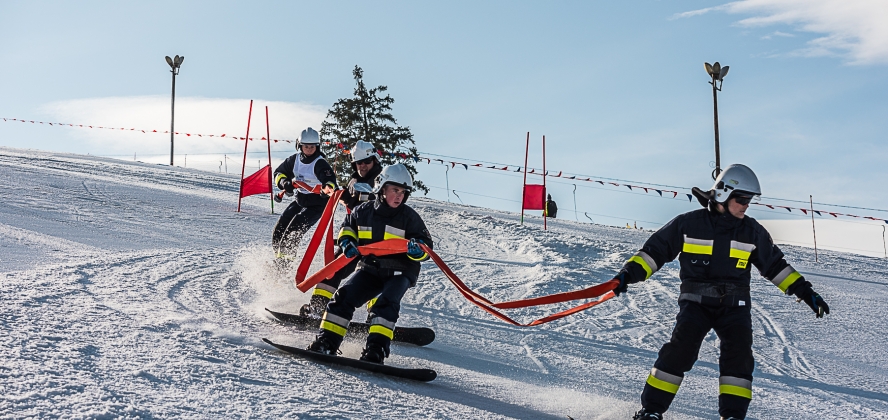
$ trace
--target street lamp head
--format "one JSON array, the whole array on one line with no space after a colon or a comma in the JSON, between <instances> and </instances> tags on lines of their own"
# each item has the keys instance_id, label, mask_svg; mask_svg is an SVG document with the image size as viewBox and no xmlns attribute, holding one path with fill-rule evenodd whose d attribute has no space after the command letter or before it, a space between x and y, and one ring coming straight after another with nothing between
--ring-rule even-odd
<instances>
[{"instance_id":1,"label":"street lamp head","mask_svg":"<svg viewBox=\"0 0 888 420\"><path fill-rule=\"evenodd\" d=\"M726 66L722 67L719 73L718 78L719 81L722 81L724 77L728 74L729 68L729 66Z\"/></svg>"},{"instance_id":2,"label":"street lamp head","mask_svg":"<svg viewBox=\"0 0 888 420\"><path fill-rule=\"evenodd\" d=\"M173 59L172 59L168 56L165 57L167 63L169 64L171 68L174 68L174 64Z\"/></svg>"},{"instance_id":3,"label":"street lamp head","mask_svg":"<svg viewBox=\"0 0 888 420\"><path fill-rule=\"evenodd\" d=\"M721 66L719 62L715 62L712 66L712 69L711 76L717 78L721 71Z\"/></svg>"},{"instance_id":4,"label":"street lamp head","mask_svg":"<svg viewBox=\"0 0 888 420\"><path fill-rule=\"evenodd\" d=\"M184 60L184 56L179 56L177 55L174 60L174 63L177 68L181 66L181 65Z\"/></svg>"},{"instance_id":5,"label":"street lamp head","mask_svg":"<svg viewBox=\"0 0 888 420\"><path fill-rule=\"evenodd\" d=\"M704 62L705 69L708 75L712 76L712 67L708 62Z\"/></svg>"}]
</instances>

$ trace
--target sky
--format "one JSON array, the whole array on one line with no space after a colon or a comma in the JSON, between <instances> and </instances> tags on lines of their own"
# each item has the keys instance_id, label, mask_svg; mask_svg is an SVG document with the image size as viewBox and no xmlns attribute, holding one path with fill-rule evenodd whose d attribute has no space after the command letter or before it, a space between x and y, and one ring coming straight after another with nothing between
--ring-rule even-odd
<instances>
[{"instance_id":1,"label":"sky","mask_svg":"<svg viewBox=\"0 0 888 420\"><path fill-rule=\"evenodd\" d=\"M0 120L0 146L92 154L169 164L170 135L149 132L169 130L171 74L163 56L185 56L176 84L176 131L215 137L176 136L176 165L236 173L242 162L243 142L226 138L245 135L250 100L255 100L250 135L264 136L267 105L271 138L294 140L305 126L319 127L332 103L352 94L354 65L362 66L367 86L388 86L398 124L411 129L421 156L458 162L524 166L526 133L530 132L529 167L542 167L542 136L546 135L546 167L567 174L682 191L675 199L607 185L547 177L548 189L561 208L559 216L614 225L658 227L679 213L698 208L683 195L692 185L709 189L714 158L712 89L702 63L718 61L731 68L718 95L721 164L744 163L759 175L766 203L825 210L888 219L888 200L884 193L888 104L888 28L880 22L888 13L885 1L769 0L714 1L552 2L500 1L470 2L297 2L65 2L8 0L0 3L0 118L144 129L150 133L52 126ZM520 211L522 176L510 171L454 168L418 162L419 178L432 188L429 197L497 209ZM753 206L750 215L759 219L810 221L801 212ZM884 222L834 217L848 227L881 235ZM246 172L265 164L266 145L250 143ZM273 143L273 166L295 151L291 142Z\"/></svg>"}]
</instances>

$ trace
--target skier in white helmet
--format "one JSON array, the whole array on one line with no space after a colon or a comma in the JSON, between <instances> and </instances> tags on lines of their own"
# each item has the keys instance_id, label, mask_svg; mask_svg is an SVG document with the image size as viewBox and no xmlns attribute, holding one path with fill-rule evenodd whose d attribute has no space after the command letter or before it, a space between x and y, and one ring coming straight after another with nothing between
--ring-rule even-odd
<instances>
[{"instance_id":1,"label":"skier in white helmet","mask_svg":"<svg viewBox=\"0 0 888 420\"><path fill-rule=\"evenodd\" d=\"M359 205L365 202L374 200L375 196L371 189L376 177L382 172L382 166L376 148L369 142L359 140L350 151L351 164L353 171L347 187L340 198L341 202L351 211ZM340 270L332 277L323 281L315 286L310 302L302 307L300 314L304 316L320 317L328 303L344 278L351 274L357 266L358 260L356 259Z\"/></svg>"},{"instance_id":2,"label":"skier in white helmet","mask_svg":"<svg viewBox=\"0 0 888 420\"><path fill-rule=\"evenodd\" d=\"M335 173L320 150L320 140L318 132L308 126L301 134L296 147L298 152L285 160L275 171L274 182L277 187L291 195L295 194L295 199L283 212L273 230L272 243L279 261L294 259L297 245L306 231L319 220L330 196L337 187ZM321 184L323 193L316 193L294 185L294 181L301 181L311 188Z\"/></svg>"},{"instance_id":3,"label":"skier in white helmet","mask_svg":"<svg viewBox=\"0 0 888 420\"><path fill-rule=\"evenodd\" d=\"M339 244L345 256L360 259L355 273L337 290L328 304L322 318L320 332L308 349L328 354L336 354L356 308L378 296L376 302L370 309L370 332L360 360L383 364L384 359L390 354L390 345L399 315L400 302L408 288L416 285L422 262L430 257L418 244L432 247L432 238L419 214L405 203L413 189L413 181L408 169L401 163L383 169L377 178L374 190L376 197L375 201L361 204L344 220L338 238ZM379 257L371 256L360 256L357 247L393 238L410 239L406 253Z\"/></svg>"},{"instance_id":4,"label":"skier in white helmet","mask_svg":"<svg viewBox=\"0 0 888 420\"><path fill-rule=\"evenodd\" d=\"M751 199L761 195L759 182L753 171L744 165L734 164L724 169L708 192L695 187L691 190L705 208L679 215L652 235L641 249L627 261L615 278L621 282L615 293L626 293L628 285L646 280L661 267L678 257L680 264L680 280L679 311L670 341L663 345L648 377L641 396L642 409L635 414L634 419L660 420L678 391L686 372L690 371L697 358L701 343L712 329L720 339L718 413L725 419L744 419L751 400L754 363L752 348L752 330L750 289L751 265L784 293L794 295L807 304L819 319L830 312L828 305L803 276L785 261L784 256L767 231L754 219L745 215Z\"/></svg>"}]
</instances>

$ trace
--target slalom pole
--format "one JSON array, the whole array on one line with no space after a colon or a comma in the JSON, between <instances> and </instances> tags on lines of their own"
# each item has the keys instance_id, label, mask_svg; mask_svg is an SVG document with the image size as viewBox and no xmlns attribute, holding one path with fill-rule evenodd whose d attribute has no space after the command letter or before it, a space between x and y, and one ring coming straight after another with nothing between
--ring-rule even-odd
<instances>
[{"instance_id":1,"label":"slalom pole","mask_svg":"<svg viewBox=\"0 0 888 420\"><path fill-rule=\"evenodd\" d=\"M243 192L243 180L245 171L246 157L247 149L249 138L250 125L252 108L253 100L251 100L249 109L248 118L247 131L246 136L244 140L245 144L244 152L242 164L242 173L240 183L240 188L238 204L237 212L240 212L242 196Z\"/></svg>"},{"instance_id":2,"label":"slalom pole","mask_svg":"<svg viewBox=\"0 0 888 420\"><path fill-rule=\"evenodd\" d=\"M275 196L273 190L273 181L271 175L272 175L271 162L270 141L271 143L269 121L268 106L265 107L266 115L267 141L268 147L268 158L269 172L268 177L270 190L271 206L271 213L274 214L274 201Z\"/></svg>"},{"instance_id":3,"label":"slalom pole","mask_svg":"<svg viewBox=\"0 0 888 420\"><path fill-rule=\"evenodd\" d=\"M819 262L818 259L817 247L816 238L816 230L814 220L813 199L813 195L809 195L812 223L812 229L814 241L815 258L815 262Z\"/></svg>"},{"instance_id":4,"label":"slalom pole","mask_svg":"<svg viewBox=\"0 0 888 420\"><path fill-rule=\"evenodd\" d=\"M524 178L522 190L522 198L521 221L522 226L523 224L524 217L525 199L526 186L527 172L527 166L529 150L529 132L527 132L526 149L525 161L524 170Z\"/></svg>"},{"instance_id":5,"label":"slalom pole","mask_svg":"<svg viewBox=\"0 0 888 420\"><path fill-rule=\"evenodd\" d=\"M543 178L544 210L543 214L544 222L544 230L547 230L547 198L545 195L547 194L546 187L546 178L547 174L546 169L546 165L545 142L545 134L542 138L543 160Z\"/></svg>"}]
</instances>

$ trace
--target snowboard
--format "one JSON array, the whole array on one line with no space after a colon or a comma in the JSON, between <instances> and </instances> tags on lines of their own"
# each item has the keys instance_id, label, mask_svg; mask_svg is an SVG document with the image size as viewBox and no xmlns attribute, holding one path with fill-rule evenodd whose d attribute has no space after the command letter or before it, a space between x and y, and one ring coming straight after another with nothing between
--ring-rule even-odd
<instances>
[{"instance_id":1,"label":"snowboard","mask_svg":"<svg viewBox=\"0 0 888 420\"><path fill-rule=\"evenodd\" d=\"M301 358L342 366L350 367L381 374L396 377L424 382L428 382L434 380L437 376L436 370L419 368L421 369L401 368L387 365L368 362L350 358L320 353L285 345L273 342L263 337L263 341L276 348Z\"/></svg>"},{"instance_id":2,"label":"snowboard","mask_svg":"<svg viewBox=\"0 0 888 420\"><path fill-rule=\"evenodd\" d=\"M402 327L396 326L392 340L396 342L411 344L419 346L424 346L429 344L435 340L435 333L432 329L424 327ZM295 314L291 314L278 312L264 308L271 314L280 321L292 324L302 329L309 330L315 330L319 328L320 323L320 319ZM349 334L369 334L370 325L366 323L356 322L350 322L348 329Z\"/></svg>"}]
</instances>

